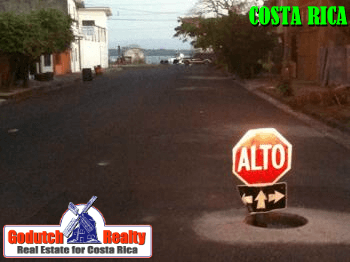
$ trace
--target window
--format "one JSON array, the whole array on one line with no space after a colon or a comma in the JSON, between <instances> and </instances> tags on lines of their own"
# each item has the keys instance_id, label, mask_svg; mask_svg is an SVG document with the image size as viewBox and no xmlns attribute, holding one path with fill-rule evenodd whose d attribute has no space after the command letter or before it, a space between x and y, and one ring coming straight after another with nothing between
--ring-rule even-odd
<instances>
[{"instance_id":1,"label":"window","mask_svg":"<svg viewBox=\"0 0 350 262\"><path fill-rule=\"evenodd\" d=\"M44 66L51 66L51 55L49 54L45 54L44 57Z\"/></svg>"},{"instance_id":2,"label":"window","mask_svg":"<svg viewBox=\"0 0 350 262\"><path fill-rule=\"evenodd\" d=\"M83 20L82 23L83 26L95 26L95 21L93 20Z\"/></svg>"},{"instance_id":3,"label":"window","mask_svg":"<svg viewBox=\"0 0 350 262\"><path fill-rule=\"evenodd\" d=\"M92 26L84 26L82 29L84 35L91 36L95 35L94 34L94 27Z\"/></svg>"}]
</instances>

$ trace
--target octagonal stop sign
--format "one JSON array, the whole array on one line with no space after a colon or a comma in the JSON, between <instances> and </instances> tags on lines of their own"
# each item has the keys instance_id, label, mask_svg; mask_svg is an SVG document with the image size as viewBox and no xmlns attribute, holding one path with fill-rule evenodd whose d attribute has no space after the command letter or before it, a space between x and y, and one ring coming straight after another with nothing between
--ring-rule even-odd
<instances>
[{"instance_id":1,"label":"octagonal stop sign","mask_svg":"<svg viewBox=\"0 0 350 262\"><path fill-rule=\"evenodd\" d=\"M232 173L247 185L252 186L262 186L274 184L291 169L291 164L292 146L275 128L265 128L261 129L249 130L242 138L232 150L233 156L233 164Z\"/></svg>"}]
</instances>

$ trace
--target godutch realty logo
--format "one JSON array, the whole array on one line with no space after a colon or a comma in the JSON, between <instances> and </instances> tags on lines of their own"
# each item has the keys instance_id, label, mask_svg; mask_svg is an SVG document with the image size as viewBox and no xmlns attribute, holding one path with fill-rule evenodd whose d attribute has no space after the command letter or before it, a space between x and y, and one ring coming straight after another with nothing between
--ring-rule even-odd
<instances>
[{"instance_id":1,"label":"godutch realty logo","mask_svg":"<svg viewBox=\"0 0 350 262\"><path fill-rule=\"evenodd\" d=\"M61 218L60 225L5 225L3 229L3 255L7 258L40 258L44 257L57 258L87 258L91 257L110 258L132 257L135 258L148 258L152 256L152 227L149 225L106 225L104 218L100 211L92 205L98 197L93 196L87 204L83 204L75 205L70 202L66 211Z\"/></svg>"}]
</instances>

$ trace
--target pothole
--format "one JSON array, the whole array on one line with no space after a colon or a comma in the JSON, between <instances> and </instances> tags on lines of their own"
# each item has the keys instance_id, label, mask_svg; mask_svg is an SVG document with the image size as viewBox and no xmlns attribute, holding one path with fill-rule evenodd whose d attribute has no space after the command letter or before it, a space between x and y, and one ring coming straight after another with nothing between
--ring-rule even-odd
<instances>
[{"instance_id":1,"label":"pothole","mask_svg":"<svg viewBox=\"0 0 350 262\"><path fill-rule=\"evenodd\" d=\"M300 227L306 225L308 221L307 219L301 216L293 214L275 212L272 212L268 213L262 213L249 215L245 218L244 222L249 225L259 227L265 228L282 229Z\"/></svg>"},{"instance_id":2,"label":"pothole","mask_svg":"<svg viewBox=\"0 0 350 262\"><path fill-rule=\"evenodd\" d=\"M287 243L311 245L337 245L341 244L346 245L350 245L350 213L305 208L288 207L288 211L273 211L262 216L267 216L266 220L277 213L281 217L272 223L266 223L270 228L248 225L243 219L249 220L251 216L247 214L246 208L235 208L203 213L193 221L193 231L202 239L236 245L244 244L253 245L260 244L265 245L270 243L278 244ZM281 227L281 224L287 226L290 228ZM291 227L291 225L298 226L300 227Z\"/></svg>"}]
</instances>

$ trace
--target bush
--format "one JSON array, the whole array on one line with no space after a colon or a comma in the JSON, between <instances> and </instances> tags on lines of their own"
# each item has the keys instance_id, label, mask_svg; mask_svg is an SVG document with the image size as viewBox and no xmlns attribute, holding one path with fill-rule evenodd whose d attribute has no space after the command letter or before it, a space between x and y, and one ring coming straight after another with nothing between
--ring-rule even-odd
<instances>
[{"instance_id":1,"label":"bush","mask_svg":"<svg viewBox=\"0 0 350 262\"><path fill-rule=\"evenodd\" d=\"M282 80L278 83L277 88L284 96L292 96L293 94L292 86L291 85L291 81L289 80Z\"/></svg>"},{"instance_id":2,"label":"bush","mask_svg":"<svg viewBox=\"0 0 350 262\"><path fill-rule=\"evenodd\" d=\"M236 74L242 78L249 78L253 77L254 73L258 72L262 69L255 65L258 61L264 59L269 52L273 50L278 45L277 36L272 27L252 26L248 13L244 15L239 12L229 11L229 15L212 18L197 17L180 19L181 25L175 29L177 32L174 37L195 38L193 43L194 47L205 49L210 48L213 50L215 58L221 63L222 62L227 65L228 71Z\"/></svg>"}]
</instances>

